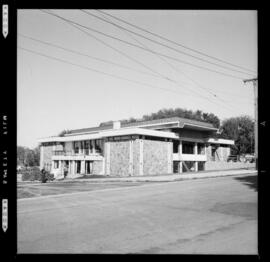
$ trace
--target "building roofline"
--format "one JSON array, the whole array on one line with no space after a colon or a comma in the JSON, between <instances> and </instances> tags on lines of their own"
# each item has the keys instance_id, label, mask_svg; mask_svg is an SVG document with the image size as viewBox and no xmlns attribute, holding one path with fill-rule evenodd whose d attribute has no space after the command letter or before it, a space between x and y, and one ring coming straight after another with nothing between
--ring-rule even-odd
<instances>
[{"instance_id":1,"label":"building roofline","mask_svg":"<svg viewBox=\"0 0 270 262\"><path fill-rule=\"evenodd\" d=\"M129 123L125 123L121 122L121 130L122 128L143 127L148 127L160 125L166 125L170 124L177 123L179 128L184 128L185 126L190 127L197 129L204 130L217 131L218 129L216 128L210 123L184 118L176 117L173 117L169 118L164 118L152 120L142 121L133 122ZM110 124L108 125L96 127L86 128L71 130L70 133L64 135L66 136L70 136L82 134L89 134L99 132L105 130L112 130L114 125Z\"/></svg>"},{"instance_id":2,"label":"building roofline","mask_svg":"<svg viewBox=\"0 0 270 262\"><path fill-rule=\"evenodd\" d=\"M106 131L102 131L98 133L94 134L85 134L69 136L59 137L60 136L44 138L39 139L39 143L50 142L59 142L76 141L80 141L94 139L100 139L108 137L117 136L138 135L150 136L167 138L172 139L179 139L179 136L172 132L159 131L155 130L139 128L124 128L120 129L115 129Z\"/></svg>"}]
</instances>

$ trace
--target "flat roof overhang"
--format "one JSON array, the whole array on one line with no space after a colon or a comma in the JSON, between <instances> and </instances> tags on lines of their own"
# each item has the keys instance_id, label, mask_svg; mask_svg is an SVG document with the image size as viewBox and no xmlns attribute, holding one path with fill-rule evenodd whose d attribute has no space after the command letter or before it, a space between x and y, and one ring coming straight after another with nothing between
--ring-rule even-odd
<instances>
[{"instance_id":1,"label":"flat roof overhang","mask_svg":"<svg viewBox=\"0 0 270 262\"><path fill-rule=\"evenodd\" d=\"M39 143L52 142L60 142L77 141L81 141L95 139L100 139L108 137L120 136L137 135L149 136L165 138L172 139L179 139L178 135L172 132L159 131L155 130L140 128L123 128L121 129L116 129L107 131L103 131L95 134L88 134L69 136L60 137L58 136L54 137L42 138L38 140Z\"/></svg>"},{"instance_id":2,"label":"flat roof overhang","mask_svg":"<svg viewBox=\"0 0 270 262\"><path fill-rule=\"evenodd\" d=\"M233 145L235 144L234 140L224 139L210 138L205 142L212 144L218 144L229 145Z\"/></svg>"},{"instance_id":3,"label":"flat roof overhang","mask_svg":"<svg viewBox=\"0 0 270 262\"><path fill-rule=\"evenodd\" d=\"M181 127L180 128L186 129L184 128L189 129L203 131L208 131L217 132L218 130L219 129L210 127L202 126L194 124L186 124L186 123Z\"/></svg>"}]
</instances>

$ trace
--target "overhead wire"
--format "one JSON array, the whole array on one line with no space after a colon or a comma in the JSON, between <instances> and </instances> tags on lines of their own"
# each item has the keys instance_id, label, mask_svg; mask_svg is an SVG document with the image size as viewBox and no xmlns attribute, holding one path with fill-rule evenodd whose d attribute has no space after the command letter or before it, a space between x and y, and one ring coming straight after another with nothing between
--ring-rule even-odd
<instances>
[{"instance_id":1,"label":"overhead wire","mask_svg":"<svg viewBox=\"0 0 270 262\"><path fill-rule=\"evenodd\" d=\"M75 22L75 24L73 22L68 19L62 17L54 14L55 13L48 12L41 10L42 11L49 14L61 19L62 20L68 23L74 27L90 36L95 38L96 40L101 41L106 45L108 46L109 45L108 44L92 35L87 32L86 32L79 27L74 25L78 23ZM169 80L169 81L177 83L179 85L177 82L165 76L161 75L164 79ZM215 102L210 100L206 97L205 97L200 94L198 95L205 99L206 99L211 102L216 104ZM230 107L226 107L227 110L233 111ZM120 51L116 49L111 46L108 47L110 47L114 49L114 50L118 52ZM154 72L156 73L160 75L160 74L155 71ZM169 89L164 89L163 87L163 90L167 90ZM144 66L145 66L144 64L140 63L141 64ZM122 51L121 53L123 54ZM218 105L220 106L219 103Z\"/></svg>"},{"instance_id":2,"label":"overhead wire","mask_svg":"<svg viewBox=\"0 0 270 262\"><path fill-rule=\"evenodd\" d=\"M105 44L104 41L102 41L98 38L87 32L86 32L79 27L75 25L72 23L71 23L65 19L64 21L66 22L72 26L76 28L82 32L83 32L91 37L93 37L97 40L100 41ZM164 79L177 84L179 87L179 83L177 81L170 79L172 78L168 78L168 77L163 75L156 71L153 71L160 75ZM191 90L192 92L209 101L210 102L217 104L219 107L220 105L213 101L209 100L209 98L204 96L201 93L197 92L193 91L195 90ZM230 111L234 111L229 107L226 108L229 110ZM112 48L115 50L118 50L114 48ZM110 44L109 47L112 47ZM106 45L107 46L108 46L107 42ZM145 65L144 63L143 65ZM226 105L224 106L226 107Z\"/></svg>"},{"instance_id":3,"label":"overhead wire","mask_svg":"<svg viewBox=\"0 0 270 262\"><path fill-rule=\"evenodd\" d=\"M179 53L193 58L204 62L213 65L229 70L240 73L254 76L254 74L252 74L238 70L230 68L226 66L221 65L207 60L188 53L182 51L167 45L160 42L147 37L141 34L135 32L126 28L115 23L102 18L96 15L82 9L80 10L90 16L94 17L105 22L115 26L140 37L159 45L160 45L167 48Z\"/></svg>"},{"instance_id":4,"label":"overhead wire","mask_svg":"<svg viewBox=\"0 0 270 262\"><path fill-rule=\"evenodd\" d=\"M112 61L107 60L93 56L71 49L49 42L45 41L39 39L24 35L20 33L18 35L21 37L37 42L50 46L61 49L65 51L69 52L82 56L95 60L105 63L120 67L125 69L148 75L153 76L151 77L156 77L160 78L161 77L155 74L152 74L148 72L139 70L122 64L116 63Z\"/></svg>"},{"instance_id":5,"label":"overhead wire","mask_svg":"<svg viewBox=\"0 0 270 262\"><path fill-rule=\"evenodd\" d=\"M99 9L94 9L97 11L108 16L109 16L130 26L145 32L161 39L188 50L207 57L220 62L226 64L251 72L256 73L255 71L232 63L216 57L205 53L177 42L160 35L144 28L140 27L125 20L108 13L103 11Z\"/></svg>"},{"instance_id":6,"label":"overhead wire","mask_svg":"<svg viewBox=\"0 0 270 262\"><path fill-rule=\"evenodd\" d=\"M164 90L170 92L187 96L190 96L190 94L185 94L178 92L180 91L165 88L138 81L127 78L113 74L108 73L89 67L71 62L70 61L52 56L39 52L26 48L19 46L18 47L18 48L27 52L29 52L46 58L61 62L67 64L71 65L88 70L100 74L109 76L114 78L123 80L134 83L139 85L143 85L151 88Z\"/></svg>"},{"instance_id":7,"label":"overhead wire","mask_svg":"<svg viewBox=\"0 0 270 262\"><path fill-rule=\"evenodd\" d=\"M177 68L170 63L164 58L160 56L157 53L158 58L160 59L173 69L174 71L179 72L182 74L200 88L206 91L212 95L217 99L224 103L224 106L228 108L227 103L228 102L223 99L222 99L208 89L196 82L182 71ZM127 31L123 30L120 26L120 29L125 33L132 39L136 42L141 45L145 48L149 49L150 48L138 40ZM200 96L206 99L211 102L213 102L202 96ZM192 90L191 90L191 91L195 92ZM107 19L109 18L104 18Z\"/></svg>"},{"instance_id":8,"label":"overhead wire","mask_svg":"<svg viewBox=\"0 0 270 262\"><path fill-rule=\"evenodd\" d=\"M148 52L154 53L157 54L155 51L146 49L146 48L140 46L124 40L119 38L102 32L98 30L92 28L88 26L83 25L72 20L68 19L65 18L56 14L44 11L45 10L40 10L42 11L63 20L74 24L80 27L82 27L102 35L115 40L122 42L131 46L139 48ZM160 55L169 59L191 66L198 68L215 73L225 76L237 79L243 80L243 77L239 77L234 75L219 71L215 70L205 67L182 60L179 59L162 53L158 53Z\"/></svg>"}]
</instances>

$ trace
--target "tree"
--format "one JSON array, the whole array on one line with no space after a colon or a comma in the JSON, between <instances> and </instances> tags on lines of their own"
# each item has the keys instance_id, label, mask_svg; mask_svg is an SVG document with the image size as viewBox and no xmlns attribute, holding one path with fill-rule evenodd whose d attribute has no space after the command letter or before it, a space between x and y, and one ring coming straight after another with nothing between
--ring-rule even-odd
<instances>
[{"instance_id":1,"label":"tree","mask_svg":"<svg viewBox=\"0 0 270 262\"><path fill-rule=\"evenodd\" d=\"M137 119L132 117L128 119L121 120L121 123L125 124L128 123L136 122L141 121L147 121L160 119L174 117L178 117L196 120L199 121L207 122L213 124L214 127L219 128L220 126L220 121L218 117L212 113L205 113L200 110L195 111L179 108L174 108L176 109L171 108L165 109L167 108L163 108L156 112L149 114L143 115L142 119ZM99 126L108 126L113 124L113 121L109 121L105 122L101 122Z\"/></svg>"},{"instance_id":2,"label":"tree","mask_svg":"<svg viewBox=\"0 0 270 262\"><path fill-rule=\"evenodd\" d=\"M40 151L39 147L32 149L26 148L28 147L17 146L17 165L32 166L39 166L40 158Z\"/></svg>"},{"instance_id":3,"label":"tree","mask_svg":"<svg viewBox=\"0 0 270 262\"><path fill-rule=\"evenodd\" d=\"M253 153L254 151L254 123L250 117L248 116L239 116L241 117L236 117L227 119L223 121L221 129L222 130L221 137L227 139L231 139L235 141L235 146L231 149L233 150L232 154L240 154Z\"/></svg>"}]
</instances>

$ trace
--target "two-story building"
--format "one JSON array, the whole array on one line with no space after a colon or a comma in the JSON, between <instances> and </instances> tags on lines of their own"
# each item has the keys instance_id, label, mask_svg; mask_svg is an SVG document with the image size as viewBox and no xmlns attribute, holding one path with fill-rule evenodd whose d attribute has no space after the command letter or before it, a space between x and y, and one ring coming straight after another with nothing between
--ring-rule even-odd
<instances>
[{"instance_id":1,"label":"two-story building","mask_svg":"<svg viewBox=\"0 0 270 262\"><path fill-rule=\"evenodd\" d=\"M40 168L44 168L52 173L56 176L62 176L65 169L68 173L68 176L72 177L87 174L93 174L117 176L136 176L166 174L215 169L219 168L218 163L227 163L227 158L230 154L230 146L234 144L233 140L217 139L213 138L218 130L212 124L204 122L176 117L163 119L128 123L123 123L116 121L109 125L73 130L62 136L58 136L40 139Z\"/></svg>"}]
</instances>

